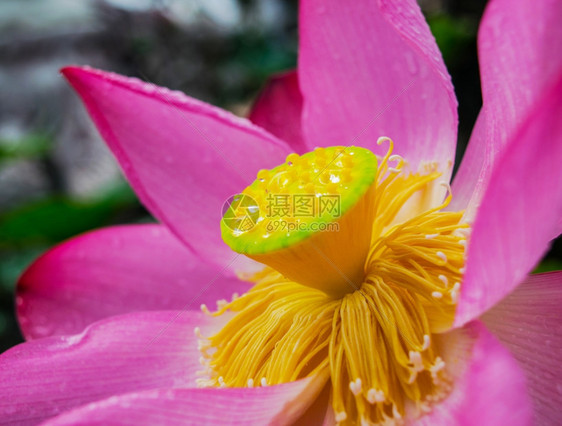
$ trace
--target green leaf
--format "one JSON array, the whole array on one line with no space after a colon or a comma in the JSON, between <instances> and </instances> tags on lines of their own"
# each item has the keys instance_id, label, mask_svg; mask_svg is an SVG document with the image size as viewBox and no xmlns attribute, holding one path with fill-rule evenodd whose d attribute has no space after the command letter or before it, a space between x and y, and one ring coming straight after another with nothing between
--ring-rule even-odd
<instances>
[{"instance_id":1,"label":"green leaf","mask_svg":"<svg viewBox=\"0 0 562 426\"><path fill-rule=\"evenodd\" d=\"M22 247L40 244L49 245L91 229L115 222L119 215L131 210L139 209L139 204L130 187L123 185L109 191L96 199L87 201L78 201L65 197L51 197L11 211L0 216L0 248Z\"/></svg>"},{"instance_id":2,"label":"green leaf","mask_svg":"<svg viewBox=\"0 0 562 426\"><path fill-rule=\"evenodd\" d=\"M45 134L31 134L19 139L0 139L0 162L6 160L26 158L39 157L45 154L49 149L51 142L51 140L49 136Z\"/></svg>"},{"instance_id":3,"label":"green leaf","mask_svg":"<svg viewBox=\"0 0 562 426\"><path fill-rule=\"evenodd\" d=\"M15 284L18 278L27 267L42 253L46 250L47 246L36 246L22 250L20 250L0 253L0 283L6 292L8 294L12 295L13 293Z\"/></svg>"},{"instance_id":4,"label":"green leaf","mask_svg":"<svg viewBox=\"0 0 562 426\"><path fill-rule=\"evenodd\" d=\"M472 22L466 19L456 18L442 14L427 17L428 23L446 63L452 63L458 61L459 57L465 54L465 50L468 45L475 40L477 31L477 26Z\"/></svg>"},{"instance_id":5,"label":"green leaf","mask_svg":"<svg viewBox=\"0 0 562 426\"><path fill-rule=\"evenodd\" d=\"M542 261L535 269L532 273L541 273L562 270L562 260L558 259L551 258L547 258Z\"/></svg>"}]
</instances>

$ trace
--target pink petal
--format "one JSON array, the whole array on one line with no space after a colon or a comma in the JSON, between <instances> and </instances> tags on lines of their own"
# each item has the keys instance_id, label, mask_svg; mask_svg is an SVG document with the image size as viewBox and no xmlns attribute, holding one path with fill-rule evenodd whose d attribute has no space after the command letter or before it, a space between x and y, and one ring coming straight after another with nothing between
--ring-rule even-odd
<instances>
[{"instance_id":1,"label":"pink petal","mask_svg":"<svg viewBox=\"0 0 562 426\"><path fill-rule=\"evenodd\" d=\"M519 362L527 377L529 392L534 404L535 423L543 425L562 423L562 416L560 409L562 405L562 370L560 356L562 352L562 272L558 272L535 275L531 275L509 295L485 314L482 318L488 327L511 352Z\"/></svg>"},{"instance_id":2,"label":"pink petal","mask_svg":"<svg viewBox=\"0 0 562 426\"><path fill-rule=\"evenodd\" d=\"M110 424L116 419L126 419L128 424L141 425L163 424L168 425L246 425L291 424L312 402L326 380L305 379L300 381L274 386L251 388L197 389L168 389L148 391L114 397L97 403L93 403L64 414L46 423L50 426L61 425L92 424Z\"/></svg>"},{"instance_id":3,"label":"pink petal","mask_svg":"<svg viewBox=\"0 0 562 426\"><path fill-rule=\"evenodd\" d=\"M195 386L196 372L201 369L194 327L199 326L204 336L213 333L217 326L209 317L197 312L185 311L167 311L163 312L143 312L105 319L90 326L81 334L40 339L18 345L0 356L0 419L6 422L35 423L72 408L118 394L163 387L191 387Z\"/></svg>"},{"instance_id":4,"label":"pink petal","mask_svg":"<svg viewBox=\"0 0 562 426\"><path fill-rule=\"evenodd\" d=\"M514 426L531 424L532 410L526 390L525 376L511 355L482 324L474 322L462 329L458 329L443 336L442 342L446 352L444 358L454 379L454 386L450 395L443 401L433 406L431 413L419 419L419 425L457 425L470 426L493 425L507 425Z\"/></svg>"},{"instance_id":5,"label":"pink petal","mask_svg":"<svg viewBox=\"0 0 562 426\"><path fill-rule=\"evenodd\" d=\"M254 180L258 169L272 167L284 161L285 156L290 152L286 144L248 121L176 92L169 91L141 81L87 68L69 67L62 71L81 97L104 138L115 155L131 184L143 202L155 216L167 225L186 243L205 258L228 262L233 255L220 238L221 207L228 197L241 191Z\"/></svg>"},{"instance_id":6,"label":"pink petal","mask_svg":"<svg viewBox=\"0 0 562 426\"><path fill-rule=\"evenodd\" d=\"M515 135L497 163L474 223L467 256L466 271L454 323L459 326L476 317L499 301L519 284L532 269L547 249L550 240L558 229L559 219L562 215L562 142L562 73L560 79L537 104L532 114Z\"/></svg>"},{"instance_id":7,"label":"pink petal","mask_svg":"<svg viewBox=\"0 0 562 426\"><path fill-rule=\"evenodd\" d=\"M310 150L306 145L302 135L301 119L302 109L302 95L299 87L297 71L291 71L285 73L276 75L270 78L266 86L260 94L252 108L249 118L252 122L268 131L279 138L287 142L294 151L300 154Z\"/></svg>"},{"instance_id":8,"label":"pink petal","mask_svg":"<svg viewBox=\"0 0 562 426\"><path fill-rule=\"evenodd\" d=\"M38 259L20 278L17 290L17 311L22 331L27 339L81 332L88 325L105 317L139 310L198 309L202 302L214 308L216 300L231 297L234 292L244 293L249 286L233 277L227 277L223 268L203 262L173 236L164 226L155 224L112 227L81 235L57 246Z\"/></svg>"},{"instance_id":9,"label":"pink petal","mask_svg":"<svg viewBox=\"0 0 562 426\"><path fill-rule=\"evenodd\" d=\"M455 196L456 207L464 208L468 202L472 204L468 213L473 216L485 189L492 167L500 152L516 129L525 118L543 91L553 83L562 67L562 27L559 22L562 15L562 2L555 0L536 2L504 0L494 0L489 3L480 27L478 37L479 58L483 97L483 107L479 121L482 128L474 132L471 138L468 149L453 186L453 193L469 193L459 198Z\"/></svg>"},{"instance_id":10,"label":"pink petal","mask_svg":"<svg viewBox=\"0 0 562 426\"><path fill-rule=\"evenodd\" d=\"M303 128L307 143L312 146L343 145L360 145L379 153L385 153L388 146L376 146L379 136L388 136L396 142L395 153L403 156L415 171L422 161L438 161L448 177L455 153L457 121L456 102L451 82L434 39L415 0L402 2L359 0L354 2L352 7L339 0L311 0L300 3L300 27L299 80L304 99Z\"/></svg>"}]
</instances>

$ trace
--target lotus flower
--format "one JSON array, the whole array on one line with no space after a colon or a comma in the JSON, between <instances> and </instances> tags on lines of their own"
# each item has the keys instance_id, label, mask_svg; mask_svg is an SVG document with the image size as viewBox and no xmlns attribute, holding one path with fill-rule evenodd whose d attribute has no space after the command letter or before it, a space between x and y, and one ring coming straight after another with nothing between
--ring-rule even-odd
<instances>
[{"instance_id":1,"label":"lotus flower","mask_svg":"<svg viewBox=\"0 0 562 426\"><path fill-rule=\"evenodd\" d=\"M84 67L68 67L62 71L79 95L139 197L161 224L121 226L90 232L59 245L38 259L19 279L17 294L18 317L27 341L0 356L0 419L7 422L61 424L91 423L166 424L364 423L403 422L425 424L558 424L562 402L560 379L562 274L528 275L562 227L562 60L561 1L491 1L478 32L484 104L451 191L448 185L455 151L457 119L455 95L441 56L415 1L355 1L351 7L338 0L304 0L300 7L299 71L272 78L247 121L184 95L132 79ZM244 193L262 203L275 186L314 194L335 192L343 197L337 232L266 232L258 222L248 233L221 228L221 205L231 194ZM317 180L306 170L321 171L330 166L328 181ZM218 302L218 312L209 315L198 308ZM248 257L269 266L258 268Z\"/></svg>"}]
</instances>

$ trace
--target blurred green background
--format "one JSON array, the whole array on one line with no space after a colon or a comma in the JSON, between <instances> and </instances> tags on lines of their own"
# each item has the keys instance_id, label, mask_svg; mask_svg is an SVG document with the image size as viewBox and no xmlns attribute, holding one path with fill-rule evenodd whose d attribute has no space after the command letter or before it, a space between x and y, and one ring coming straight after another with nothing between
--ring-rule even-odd
<instances>
[{"instance_id":1,"label":"blurred green background","mask_svg":"<svg viewBox=\"0 0 562 426\"><path fill-rule=\"evenodd\" d=\"M247 114L253 100L271 73L295 67L297 55L297 0L85 0L1 0L0 5L0 352L22 341L14 314L14 289L18 276L37 255L62 240L91 229L113 224L152 220L123 179L116 164L93 127L77 98L59 74L57 69L68 64L85 64L133 76L175 89L242 115ZM476 47L477 27L486 2L479 0L422 0L421 4L452 76L459 103L460 124L458 161L462 155L481 104ZM561 244L557 241L539 270L561 269Z\"/></svg>"}]
</instances>

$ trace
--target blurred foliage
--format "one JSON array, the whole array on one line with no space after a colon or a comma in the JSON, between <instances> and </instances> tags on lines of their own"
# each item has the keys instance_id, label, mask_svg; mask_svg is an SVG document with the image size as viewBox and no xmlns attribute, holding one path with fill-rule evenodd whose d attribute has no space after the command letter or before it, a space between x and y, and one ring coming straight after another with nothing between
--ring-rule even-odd
<instances>
[{"instance_id":1,"label":"blurred foliage","mask_svg":"<svg viewBox=\"0 0 562 426\"><path fill-rule=\"evenodd\" d=\"M428 17L428 23L444 58L449 66L462 62L465 57L464 53L474 42L477 31L477 23L472 20L465 17L457 18L444 14L437 14Z\"/></svg>"},{"instance_id":2,"label":"blurred foliage","mask_svg":"<svg viewBox=\"0 0 562 426\"><path fill-rule=\"evenodd\" d=\"M271 75L282 70L292 69L296 67L297 57L297 51L296 40L276 36L272 38L259 31L250 31L234 35L231 41L231 54L218 64L227 72L244 72L243 84L223 90L218 95L218 102L224 106L228 105L234 102L248 101L248 93L256 93Z\"/></svg>"},{"instance_id":3,"label":"blurred foliage","mask_svg":"<svg viewBox=\"0 0 562 426\"><path fill-rule=\"evenodd\" d=\"M0 166L3 161L7 161L19 159L25 159L41 157L47 153L51 146L51 140L47 135L38 133L34 133L22 138L13 140L7 139L0 139Z\"/></svg>"},{"instance_id":4,"label":"blurred foliage","mask_svg":"<svg viewBox=\"0 0 562 426\"><path fill-rule=\"evenodd\" d=\"M52 196L39 201L16 208L0 216L0 250L12 247L21 247L41 245L49 245L71 237L79 233L111 223L115 223L118 218L137 204L136 196L128 185L124 183L89 201L83 201L75 200L66 196Z\"/></svg>"},{"instance_id":5,"label":"blurred foliage","mask_svg":"<svg viewBox=\"0 0 562 426\"><path fill-rule=\"evenodd\" d=\"M480 14L465 13L463 9L456 14L450 13L446 14L441 12L427 16L428 23L439 47L448 70L451 75L453 84L459 103L458 109L459 119L458 139L454 174L458 168L467 145L474 124L482 103L480 85L476 38Z\"/></svg>"},{"instance_id":6,"label":"blurred foliage","mask_svg":"<svg viewBox=\"0 0 562 426\"><path fill-rule=\"evenodd\" d=\"M534 273L541 273L562 270L562 262L560 259L554 258L549 258L547 257L537 266L533 272Z\"/></svg>"}]
</instances>

